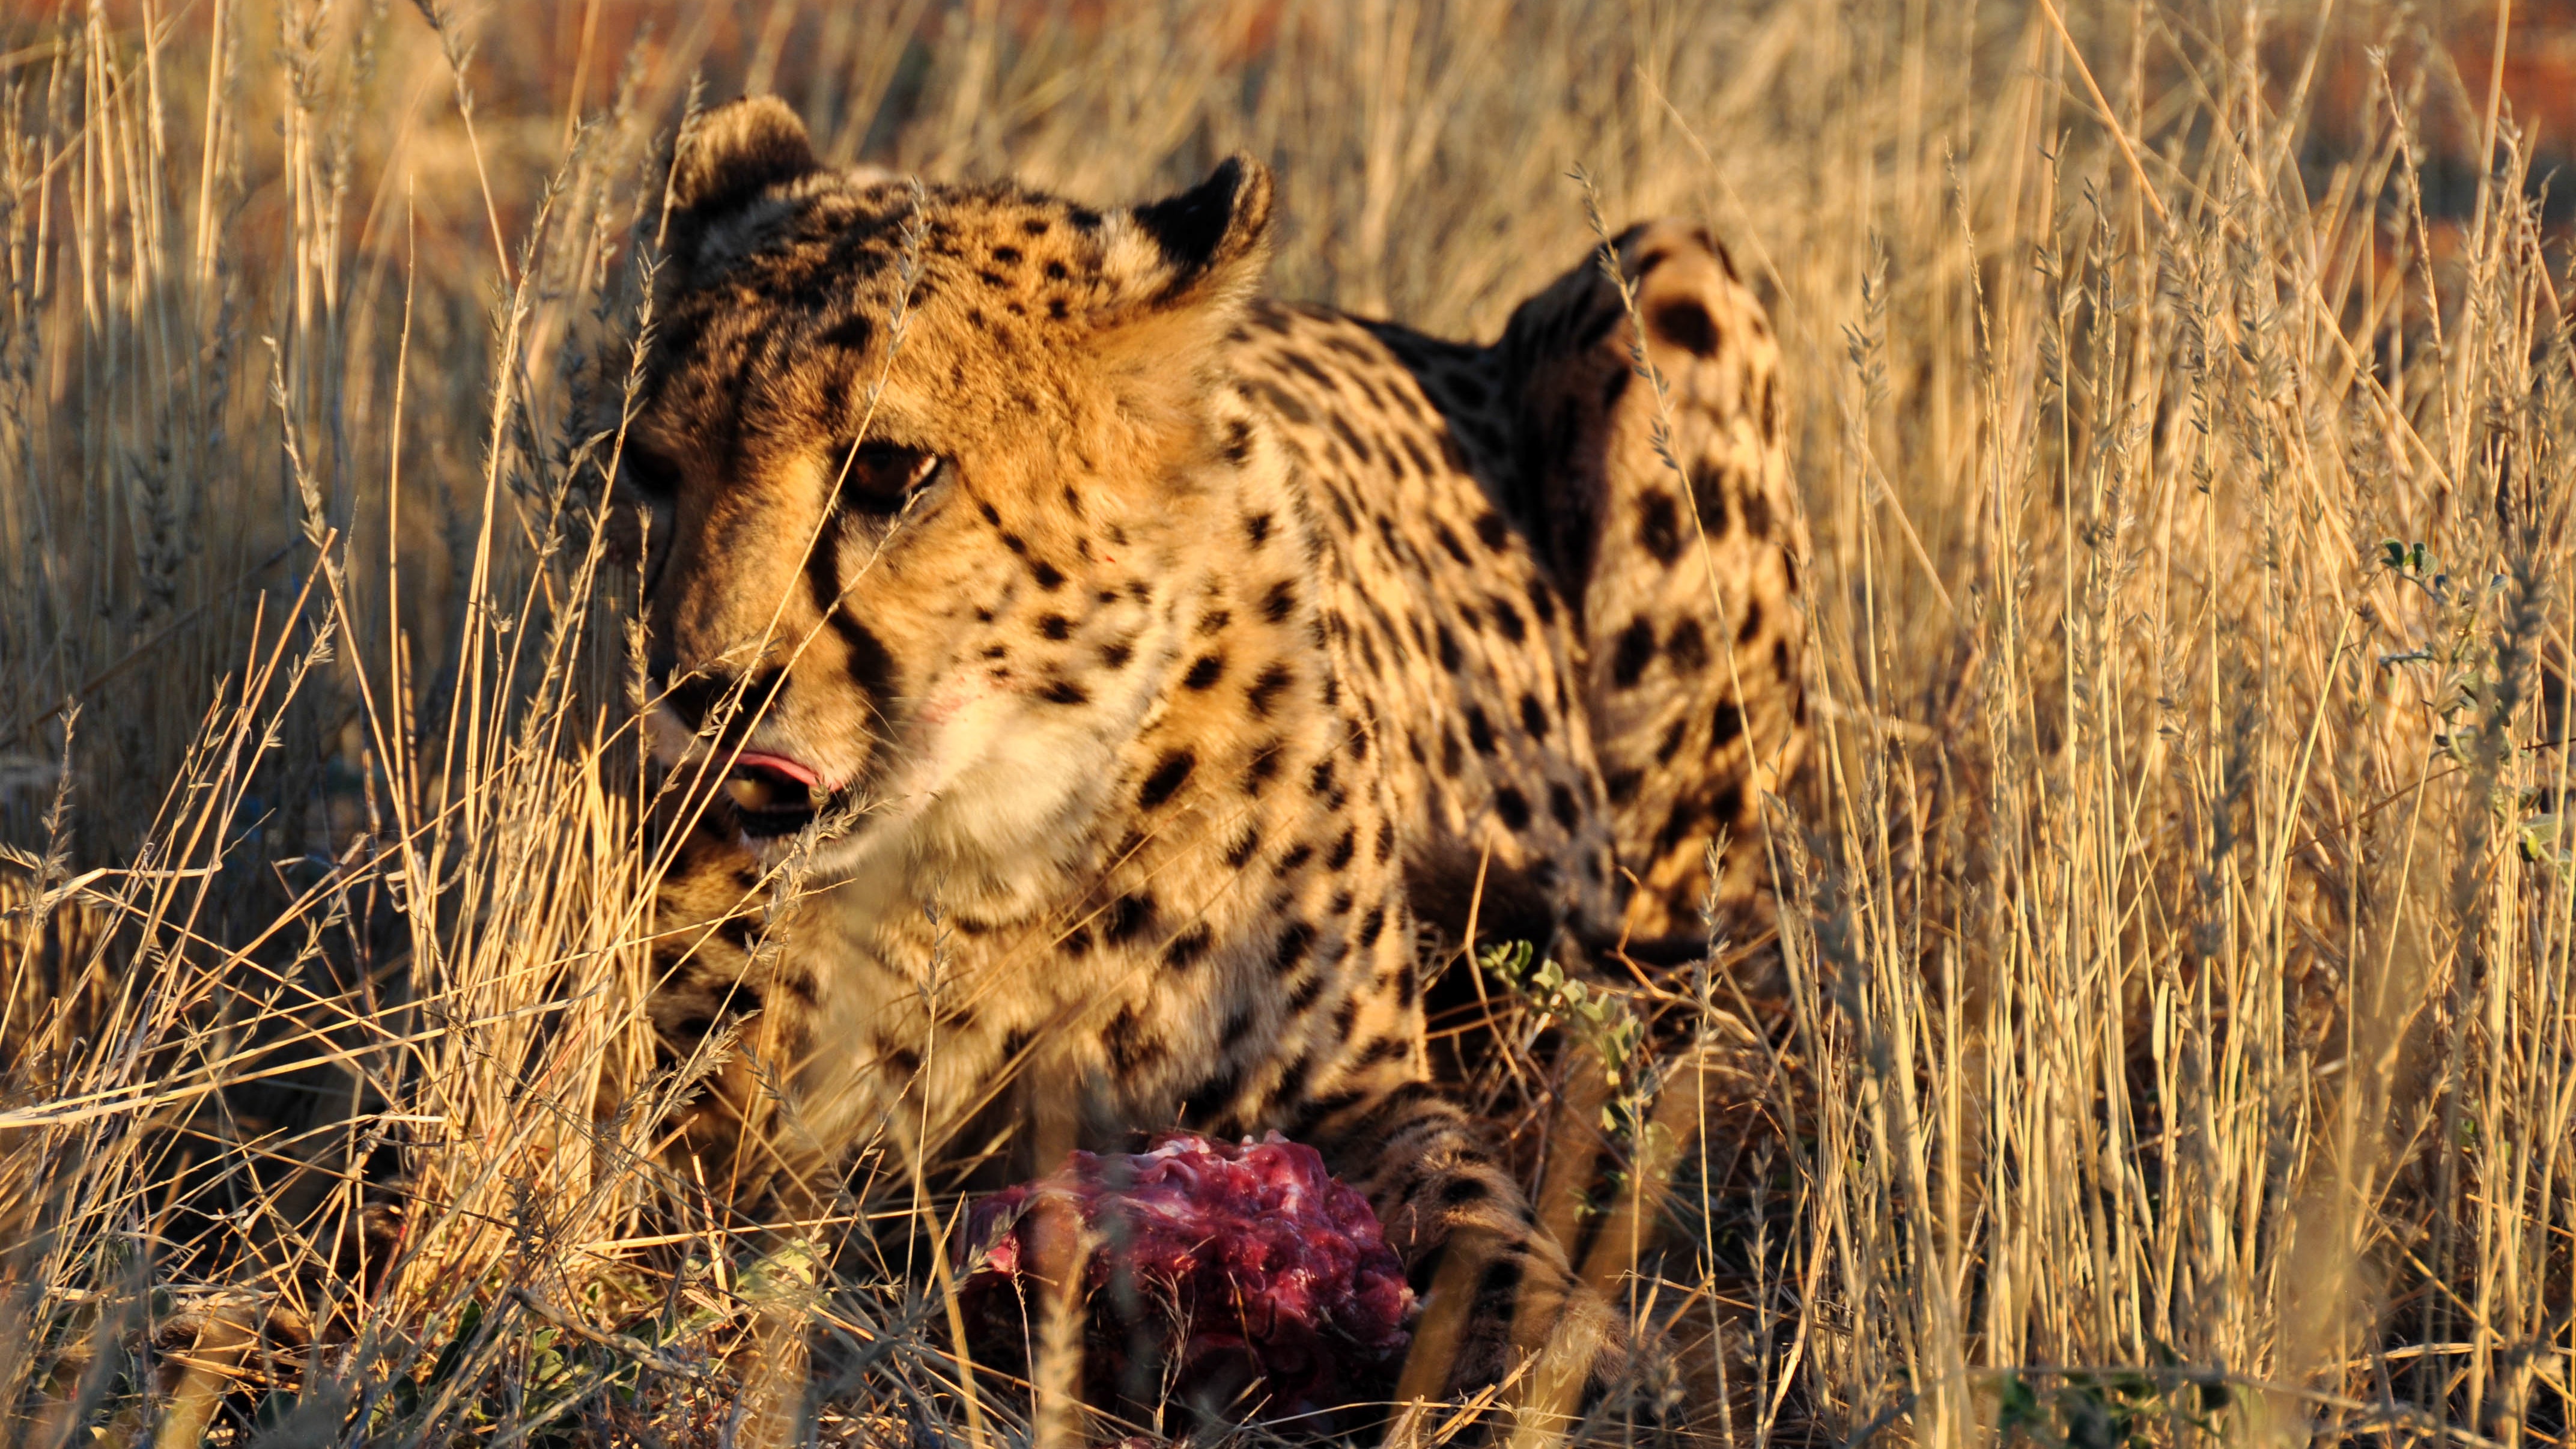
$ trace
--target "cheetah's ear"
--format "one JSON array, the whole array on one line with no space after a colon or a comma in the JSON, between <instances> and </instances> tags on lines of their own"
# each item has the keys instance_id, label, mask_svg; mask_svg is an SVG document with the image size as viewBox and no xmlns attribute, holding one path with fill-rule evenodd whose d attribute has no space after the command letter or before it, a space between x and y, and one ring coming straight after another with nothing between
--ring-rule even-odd
<instances>
[{"instance_id":1,"label":"cheetah's ear","mask_svg":"<svg viewBox=\"0 0 2576 1449\"><path fill-rule=\"evenodd\" d=\"M1196 310L1211 304L1230 312L1260 287L1269 255L1274 189L1270 170L1249 155L1238 153L1221 162L1204 182L1176 195L1113 215L1107 228L1106 270L1116 283L1121 303L1151 311Z\"/></svg>"},{"instance_id":2,"label":"cheetah's ear","mask_svg":"<svg viewBox=\"0 0 2576 1449\"><path fill-rule=\"evenodd\" d=\"M743 98L705 113L681 136L671 171L671 201L678 211L711 214L735 208L769 186L799 178L820 169L800 116L775 95Z\"/></svg>"}]
</instances>

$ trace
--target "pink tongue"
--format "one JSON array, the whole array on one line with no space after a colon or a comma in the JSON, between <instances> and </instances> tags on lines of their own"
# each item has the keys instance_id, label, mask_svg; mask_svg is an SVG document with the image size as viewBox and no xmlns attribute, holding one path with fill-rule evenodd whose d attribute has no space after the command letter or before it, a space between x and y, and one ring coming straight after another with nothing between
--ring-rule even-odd
<instances>
[{"instance_id":1,"label":"pink tongue","mask_svg":"<svg viewBox=\"0 0 2576 1449\"><path fill-rule=\"evenodd\" d=\"M812 770L789 758L765 752L746 750L737 755L735 762L737 767L757 767L783 775L811 789L819 784L819 777Z\"/></svg>"}]
</instances>

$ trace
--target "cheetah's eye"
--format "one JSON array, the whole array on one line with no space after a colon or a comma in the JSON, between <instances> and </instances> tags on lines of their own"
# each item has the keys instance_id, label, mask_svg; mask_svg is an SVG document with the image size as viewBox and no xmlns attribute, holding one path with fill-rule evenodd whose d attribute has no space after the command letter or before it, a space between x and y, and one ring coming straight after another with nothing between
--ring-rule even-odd
<instances>
[{"instance_id":1,"label":"cheetah's eye","mask_svg":"<svg viewBox=\"0 0 2576 1449\"><path fill-rule=\"evenodd\" d=\"M883 517L899 513L911 499L932 484L945 462L939 455L886 443L868 442L852 447L846 443L835 447L830 454L838 477L837 496L840 506L852 512Z\"/></svg>"},{"instance_id":2,"label":"cheetah's eye","mask_svg":"<svg viewBox=\"0 0 2576 1449\"><path fill-rule=\"evenodd\" d=\"M629 484L653 503L666 503L677 497L682 479L679 468L667 458L649 449L630 443L621 457L622 470Z\"/></svg>"}]
</instances>

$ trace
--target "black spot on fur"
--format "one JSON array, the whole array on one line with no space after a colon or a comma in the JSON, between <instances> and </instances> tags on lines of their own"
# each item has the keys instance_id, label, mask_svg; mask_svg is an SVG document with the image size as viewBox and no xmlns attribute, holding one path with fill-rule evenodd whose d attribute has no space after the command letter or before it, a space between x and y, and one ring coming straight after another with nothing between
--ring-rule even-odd
<instances>
[{"instance_id":1,"label":"black spot on fur","mask_svg":"<svg viewBox=\"0 0 2576 1449\"><path fill-rule=\"evenodd\" d=\"M1784 681L1791 681L1795 675L1786 637L1775 640L1772 653L1775 676Z\"/></svg>"},{"instance_id":2,"label":"black spot on fur","mask_svg":"<svg viewBox=\"0 0 2576 1449\"><path fill-rule=\"evenodd\" d=\"M1743 786L1739 783L1730 783L1719 790L1713 798L1711 807L1715 820L1722 822L1732 822L1739 818L1744 808Z\"/></svg>"},{"instance_id":3,"label":"black spot on fur","mask_svg":"<svg viewBox=\"0 0 2576 1449\"><path fill-rule=\"evenodd\" d=\"M1147 1037L1143 1021L1135 1006L1131 1004L1122 1006L1102 1032L1102 1044L1113 1068L1122 1073L1134 1073L1161 1055L1161 1046Z\"/></svg>"},{"instance_id":4,"label":"black spot on fur","mask_svg":"<svg viewBox=\"0 0 2576 1449\"><path fill-rule=\"evenodd\" d=\"M1611 802L1623 805L1634 799L1642 781L1642 771L1633 769L1612 772L1606 776L1604 782L1606 794Z\"/></svg>"},{"instance_id":5,"label":"black spot on fur","mask_svg":"<svg viewBox=\"0 0 2576 1449\"><path fill-rule=\"evenodd\" d=\"M1476 1178L1463 1176L1453 1179L1440 1190L1438 1200L1443 1206L1454 1208L1473 1202L1484 1201L1490 1194L1490 1190L1486 1184Z\"/></svg>"},{"instance_id":6,"label":"black spot on fur","mask_svg":"<svg viewBox=\"0 0 2576 1449\"><path fill-rule=\"evenodd\" d=\"M1219 1123L1240 1093L1240 1082L1237 1074L1230 1070L1221 1073L1191 1093L1181 1107L1181 1117L1184 1122L1205 1126L1213 1126Z\"/></svg>"},{"instance_id":7,"label":"black spot on fur","mask_svg":"<svg viewBox=\"0 0 2576 1449\"><path fill-rule=\"evenodd\" d=\"M853 351L862 351L868 346L872 336L873 323L866 314L853 314L820 333L817 340L827 346Z\"/></svg>"},{"instance_id":8,"label":"black spot on fur","mask_svg":"<svg viewBox=\"0 0 2576 1449\"><path fill-rule=\"evenodd\" d=\"M1666 657L1676 672L1685 675L1695 673L1707 664L1708 652L1705 639L1698 620L1686 617L1676 622L1665 646Z\"/></svg>"},{"instance_id":9,"label":"black spot on fur","mask_svg":"<svg viewBox=\"0 0 2576 1449\"><path fill-rule=\"evenodd\" d=\"M1544 740L1550 732L1551 722L1543 706L1534 692L1524 692L1520 702L1520 712L1524 730L1536 739Z\"/></svg>"},{"instance_id":10,"label":"black spot on fur","mask_svg":"<svg viewBox=\"0 0 2576 1449\"><path fill-rule=\"evenodd\" d=\"M1158 808L1174 794L1191 773L1195 765L1195 757L1190 751L1182 750L1167 753L1140 787L1138 798L1140 807L1147 810Z\"/></svg>"},{"instance_id":11,"label":"black spot on fur","mask_svg":"<svg viewBox=\"0 0 2576 1449\"><path fill-rule=\"evenodd\" d=\"M1283 580L1274 585L1266 595L1261 606L1264 617L1269 621L1275 623L1283 621L1294 608L1296 603L1296 593L1293 581Z\"/></svg>"},{"instance_id":12,"label":"black spot on fur","mask_svg":"<svg viewBox=\"0 0 2576 1449\"><path fill-rule=\"evenodd\" d=\"M1604 380L1601 398L1601 403L1604 410L1616 409L1634 375L1632 367L1621 366L1612 370Z\"/></svg>"},{"instance_id":13,"label":"black spot on fur","mask_svg":"<svg viewBox=\"0 0 2576 1449\"><path fill-rule=\"evenodd\" d=\"M1196 660L1183 677L1183 684L1191 690L1204 691L1218 682L1224 672L1224 659L1222 653L1209 653Z\"/></svg>"},{"instance_id":14,"label":"black spot on fur","mask_svg":"<svg viewBox=\"0 0 2576 1449\"><path fill-rule=\"evenodd\" d=\"M1379 906L1371 909L1361 920L1357 934L1359 949L1366 950L1373 947L1383 933L1387 913L1385 907Z\"/></svg>"},{"instance_id":15,"label":"black spot on fur","mask_svg":"<svg viewBox=\"0 0 2576 1449\"><path fill-rule=\"evenodd\" d=\"M1256 549L1265 542L1273 526L1273 515L1265 511L1248 516L1245 520L1245 529L1249 541Z\"/></svg>"},{"instance_id":16,"label":"black spot on fur","mask_svg":"<svg viewBox=\"0 0 2576 1449\"><path fill-rule=\"evenodd\" d=\"M1303 962L1315 939L1315 930L1305 922L1299 921L1291 923L1282 930L1274 945L1271 962L1274 974L1287 975Z\"/></svg>"},{"instance_id":17,"label":"black spot on fur","mask_svg":"<svg viewBox=\"0 0 2576 1449\"><path fill-rule=\"evenodd\" d=\"M1490 597L1487 604L1496 626L1508 640L1517 643L1526 639L1526 626L1516 608L1509 602L1499 597Z\"/></svg>"},{"instance_id":18,"label":"black spot on fur","mask_svg":"<svg viewBox=\"0 0 2576 1449\"><path fill-rule=\"evenodd\" d=\"M1166 947L1163 958L1166 966L1176 971L1185 971L1204 956L1212 939L1210 926L1203 922L1176 936Z\"/></svg>"},{"instance_id":19,"label":"black spot on fur","mask_svg":"<svg viewBox=\"0 0 2576 1449\"><path fill-rule=\"evenodd\" d=\"M1531 808L1525 795L1515 787L1505 786L1496 791L1494 801L1497 812L1506 827L1516 833L1526 829L1531 819Z\"/></svg>"},{"instance_id":20,"label":"black spot on fur","mask_svg":"<svg viewBox=\"0 0 2576 1449\"><path fill-rule=\"evenodd\" d=\"M1351 1062L1352 1069L1361 1069L1400 1060L1408 1051L1408 1042L1400 1036L1389 1036L1376 1039Z\"/></svg>"},{"instance_id":21,"label":"black spot on fur","mask_svg":"<svg viewBox=\"0 0 2576 1449\"><path fill-rule=\"evenodd\" d=\"M1040 691L1042 697L1052 702L1068 705L1079 705L1088 701L1089 695L1082 687L1068 680L1055 679Z\"/></svg>"},{"instance_id":22,"label":"black spot on fur","mask_svg":"<svg viewBox=\"0 0 2576 1449\"><path fill-rule=\"evenodd\" d=\"M1480 540L1490 551L1504 552L1509 536L1509 526L1499 513L1489 510L1479 516L1474 526Z\"/></svg>"},{"instance_id":23,"label":"black spot on fur","mask_svg":"<svg viewBox=\"0 0 2576 1449\"><path fill-rule=\"evenodd\" d=\"M1256 717L1268 717L1274 706L1277 696L1294 683L1294 672L1284 663L1274 662L1263 670L1247 692L1247 701Z\"/></svg>"},{"instance_id":24,"label":"black spot on fur","mask_svg":"<svg viewBox=\"0 0 2576 1449\"><path fill-rule=\"evenodd\" d=\"M1517 1255L1506 1254L1498 1257L1486 1266L1477 1286L1475 1311L1509 1313L1526 1274L1523 1262Z\"/></svg>"},{"instance_id":25,"label":"black spot on fur","mask_svg":"<svg viewBox=\"0 0 2576 1449\"><path fill-rule=\"evenodd\" d=\"M1658 765L1669 765L1677 754L1686 736L1688 722L1686 718L1677 718L1671 723L1657 749L1656 757Z\"/></svg>"},{"instance_id":26,"label":"black spot on fur","mask_svg":"<svg viewBox=\"0 0 2576 1449\"><path fill-rule=\"evenodd\" d=\"M1279 767L1280 747L1274 742L1255 751L1247 770L1244 789L1246 794L1256 796L1270 779L1274 778Z\"/></svg>"},{"instance_id":27,"label":"black spot on fur","mask_svg":"<svg viewBox=\"0 0 2576 1449\"><path fill-rule=\"evenodd\" d=\"M1310 775L1310 790L1317 795L1327 795L1333 790L1335 783L1335 767L1332 759L1327 758L1318 762L1313 768Z\"/></svg>"},{"instance_id":28,"label":"black spot on fur","mask_svg":"<svg viewBox=\"0 0 2576 1449\"><path fill-rule=\"evenodd\" d=\"M1435 633L1439 661L1446 670L1456 672L1462 667L1463 655L1452 633L1445 623L1436 626Z\"/></svg>"},{"instance_id":29,"label":"black spot on fur","mask_svg":"<svg viewBox=\"0 0 2576 1449\"><path fill-rule=\"evenodd\" d=\"M1747 489L1741 501L1741 505L1746 532L1755 539L1769 539L1772 527L1772 511L1768 499L1759 491Z\"/></svg>"},{"instance_id":30,"label":"black spot on fur","mask_svg":"<svg viewBox=\"0 0 2576 1449\"><path fill-rule=\"evenodd\" d=\"M1614 684L1621 689L1634 687L1654 657L1656 646L1653 624L1641 615L1637 617L1621 632L1613 652L1612 675Z\"/></svg>"},{"instance_id":31,"label":"black spot on fur","mask_svg":"<svg viewBox=\"0 0 2576 1449\"><path fill-rule=\"evenodd\" d=\"M1308 843L1301 842L1283 854L1276 868L1276 874L1284 878L1304 866L1314 856L1314 847Z\"/></svg>"},{"instance_id":32,"label":"black spot on fur","mask_svg":"<svg viewBox=\"0 0 2576 1449\"><path fill-rule=\"evenodd\" d=\"M1713 717L1711 745L1712 750L1725 748L1744 733L1745 717L1740 706L1731 700L1718 705Z\"/></svg>"},{"instance_id":33,"label":"black spot on fur","mask_svg":"<svg viewBox=\"0 0 2576 1449\"><path fill-rule=\"evenodd\" d=\"M1495 754L1495 739L1490 723L1481 706L1470 704L1463 712L1470 744L1477 754L1489 756Z\"/></svg>"},{"instance_id":34,"label":"black spot on fur","mask_svg":"<svg viewBox=\"0 0 2576 1449\"><path fill-rule=\"evenodd\" d=\"M1373 854L1376 861L1383 863L1392 857L1396 839L1396 829L1391 819L1381 822L1375 838Z\"/></svg>"},{"instance_id":35,"label":"black spot on fur","mask_svg":"<svg viewBox=\"0 0 2576 1449\"><path fill-rule=\"evenodd\" d=\"M1104 665L1111 670L1121 670L1131 661L1133 654L1133 645L1122 640L1105 645L1100 652Z\"/></svg>"},{"instance_id":36,"label":"black spot on fur","mask_svg":"<svg viewBox=\"0 0 2576 1449\"><path fill-rule=\"evenodd\" d=\"M1362 1005L1360 999L1356 995L1345 998L1335 1012L1334 1018L1336 1035L1345 1040L1353 1033Z\"/></svg>"},{"instance_id":37,"label":"black spot on fur","mask_svg":"<svg viewBox=\"0 0 2576 1449\"><path fill-rule=\"evenodd\" d=\"M1101 930L1104 938L1114 943L1122 943L1133 940L1150 927L1157 906L1150 894L1139 892L1118 898L1107 909Z\"/></svg>"},{"instance_id":38,"label":"black spot on fur","mask_svg":"<svg viewBox=\"0 0 2576 1449\"><path fill-rule=\"evenodd\" d=\"M1454 732L1444 726L1442 734L1442 770L1447 777L1455 778L1463 769L1463 753L1459 741Z\"/></svg>"},{"instance_id":39,"label":"black spot on fur","mask_svg":"<svg viewBox=\"0 0 2576 1449\"><path fill-rule=\"evenodd\" d=\"M1423 476L1431 476L1434 467L1418 442L1410 433L1399 435L1402 450L1414 473ZM1410 408L1413 402L1408 395L1399 391L1398 398Z\"/></svg>"},{"instance_id":40,"label":"black spot on fur","mask_svg":"<svg viewBox=\"0 0 2576 1449\"><path fill-rule=\"evenodd\" d=\"M1037 622L1038 631L1046 639L1060 641L1069 637L1071 630L1071 621L1061 615L1050 613L1040 617Z\"/></svg>"},{"instance_id":41,"label":"black spot on fur","mask_svg":"<svg viewBox=\"0 0 2576 1449\"><path fill-rule=\"evenodd\" d=\"M1256 393L1280 418L1300 428L1311 426L1313 417L1304 404L1287 390L1266 380L1255 380L1252 385Z\"/></svg>"},{"instance_id":42,"label":"black spot on fur","mask_svg":"<svg viewBox=\"0 0 2576 1449\"><path fill-rule=\"evenodd\" d=\"M1580 818L1578 805L1572 792L1561 782L1554 782L1549 785L1550 814L1562 829L1571 832L1576 829Z\"/></svg>"},{"instance_id":43,"label":"black spot on fur","mask_svg":"<svg viewBox=\"0 0 2576 1449\"><path fill-rule=\"evenodd\" d=\"M1061 587L1066 578L1056 567L1042 560L1032 562L1031 571L1033 577L1041 589L1051 592Z\"/></svg>"},{"instance_id":44,"label":"black spot on fur","mask_svg":"<svg viewBox=\"0 0 2576 1449\"><path fill-rule=\"evenodd\" d=\"M1712 538L1723 538L1733 526L1728 499L1733 486L1729 472L1703 461L1693 465L1686 476L1705 535Z\"/></svg>"},{"instance_id":45,"label":"black spot on fur","mask_svg":"<svg viewBox=\"0 0 2576 1449\"><path fill-rule=\"evenodd\" d=\"M1748 597L1745 602L1745 611L1736 634L1736 642L1740 645L1751 642L1760 632L1764 616L1763 606L1758 598Z\"/></svg>"},{"instance_id":46,"label":"black spot on fur","mask_svg":"<svg viewBox=\"0 0 2576 1449\"><path fill-rule=\"evenodd\" d=\"M1340 390L1339 380L1333 375L1326 372L1301 351L1292 348L1283 351L1280 356L1289 366L1326 391L1331 392Z\"/></svg>"},{"instance_id":47,"label":"black spot on fur","mask_svg":"<svg viewBox=\"0 0 2576 1449\"><path fill-rule=\"evenodd\" d=\"M1654 853L1659 856L1666 854L1686 839L1690 838L1702 823L1703 818L1692 801L1685 799L1676 802L1658 832L1653 847Z\"/></svg>"},{"instance_id":48,"label":"black spot on fur","mask_svg":"<svg viewBox=\"0 0 2576 1449\"><path fill-rule=\"evenodd\" d=\"M1553 593L1543 578L1533 572L1528 582L1527 595L1533 611L1542 624L1553 624L1555 617L1556 604Z\"/></svg>"},{"instance_id":49,"label":"black spot on fur","mask_svg":"<svg viewBox=\"0 0 2576 1449\"><path fill-rule=\"evenodd\" d=\"M1669 567L1679 559L1682 547L1678 526L1679 513L1676 501L1669 491L1658 488L1649 492L1642 501L1638 536L1640 543L1660 564Z\"/></svg>"},{"instance_id":50,"label":"black spot on fur","mask_svg":"<svg viewBox=\"0 0 2576 1449\"><path fill-rule=\"evenodd\" d=\"M1356 852L1357 841L1355 828L1346 827L1326 856L1326 866L1330 870L1337 873L1347 868Z\"/></svg>"}]
</instances>

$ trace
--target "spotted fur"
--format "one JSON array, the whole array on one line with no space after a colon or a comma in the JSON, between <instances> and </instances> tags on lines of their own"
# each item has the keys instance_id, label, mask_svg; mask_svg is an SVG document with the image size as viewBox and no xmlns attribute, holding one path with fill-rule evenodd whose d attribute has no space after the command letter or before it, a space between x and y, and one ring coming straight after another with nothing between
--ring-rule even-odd
<instances>
[{"instance_id":1,"label":"spotted fur","mask_svg":"<svg viewBox=\"0 0 2576 1449\"><path fill-rule=\"evenodd\" d=\"M1603 539L1628 528L1653 477L1630 449L1641 387L1616 395L1600 369L1626 335L1575 273L1487 349L1256 298L1268 245L1271 180L1242 157L1176 198L1107 212L1009 187L928 186L818 166L785 106L750 100L708 115L679 154L645 397L623 440L625 527L645 541L659 755L683 778L695 764L811 783L820 816L792 836L750 838L759 814L717 801L663 889L655 1021L677 1051L727 1030L736 1049L693 1146L739 1180L818 1183L861 1140L948 1160L1003 1140L1000 1173L1030 1172L1070 1147L1174 1125L1227 1135L1276 1128L1313 1143L1370 1198L1417 1281L1475 1285L1457 1383L1500 1373L1516 1313L1605 1352L1616 1337L1467 1115L1433 1088L1425 1044L1417 927L1457 931L1476 909L1490 934L1609 933L1629 907L1624 874L1683 846L1636 850L1595 741L1624 763L1666 715L1599 699L1601 618L1655 611L1662 667L1681 678L1673 633L1706 593L1613 577L1645 557L1705 590L1701 561L1608 542L1579 556L1531 542L1587 506ZM1679 243L1660 268L1626 247L1659 306L1701 285L1711 327L1740 327L1759 310ZM1704 835L1742 754L1670 762ZM1683 413L1744 405L1740 374L1684 368ZM1520 416L1579 380L1597 405L1548 434ZM1612 439L1606 464L1530 465L1528 449L1571 428L1570 454ZM767 870L803 869L810 890L774 921L762 915ZM1763 429L1742 486L1778 489L1776 430Z\"/></svg>"},{"instance_id":2,"label":"spotted fur","mask_svg":"<svg viewBox=\"0 0 2576 1449\"><path fill-rule=\"evenodd\" d=\"M1621 863L1639 879L1622 922L1633 941L1671 940L1699 934L1709 848L1724 846L1715 895L1723 919L1736 927L1760 921L1766 852L1760 796L1779 792L1803 759L1808 722L1798 564L1807 548L1785 461L1777 347L1763 308L1739 279L1733 260L1705 227L1658 221L1629 228L1614 244L1665 400L1637 373L1631 303L1596 265L1577 268L1519 307L1489 358L1514 438L1514 460L1499 470L1508 510L1540 550L1576 615L1585 664L1582 688Z\"/></svg>"}]
</instances>

